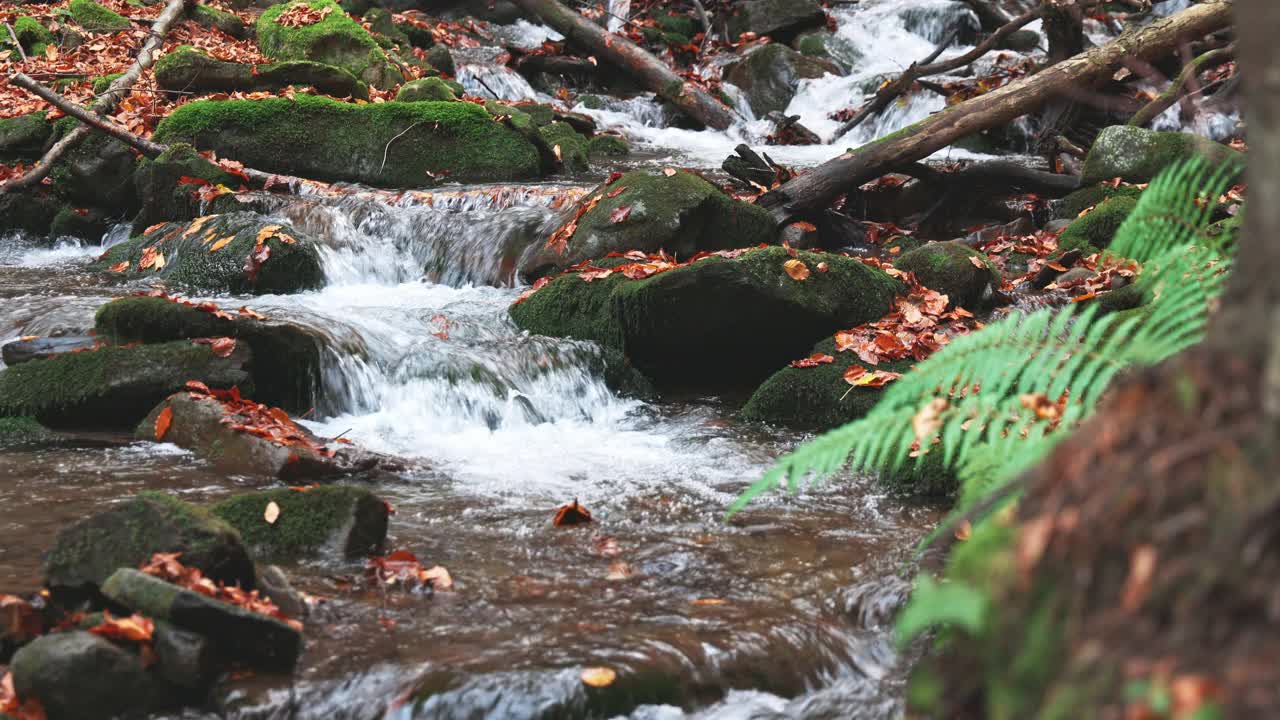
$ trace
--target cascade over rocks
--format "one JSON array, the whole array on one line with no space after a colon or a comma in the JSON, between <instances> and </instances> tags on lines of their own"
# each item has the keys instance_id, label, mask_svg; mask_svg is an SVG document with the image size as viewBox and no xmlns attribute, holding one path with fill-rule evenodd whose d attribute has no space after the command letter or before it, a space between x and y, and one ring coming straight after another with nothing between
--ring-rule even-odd
<instances>
[{"instance_id":1,"label":"cascade over rocks","mask_svg":"<svg viewBox=\"0 0 1280 720\"><path fill-rule=\"evenodd\" d=\"M661 386L732 385L756 382L807 351L817 341L841 328L877 319L887 312L901 284L883 272L844 256L799 252L796 258L811 271L805 281L792 280L783 265L793 258L780 246L750 250L735 260L714 256L640 280L632 280L618 273L588 282L574 272L563 274L510 309L516 326L535 334L591 340L624 353L637 368ZM618 266L620 259L594 262L597 267Z\"/></svg>"},{"instance_id":2,"label":"cascade over rocks","mask_svg":"<svg viewBox=\"0 0 1280 720\"><path fill-rule=\"evenodd\" d=\"M237 529L244 541L259 558L293 558L331 553L349 557L359 557L380 554L386 539L389 513L387 503L365 488L333 485L310 488L304 491L282 488L240 495L215 505L211 511ZM264 509L274 502L280 514L269 524L264 517Z\"/></svg>"},{"instance_id":3,"label":"cascade over rocks","mask_svg":"<svg viewBox=\"0 0 1280 720\"><path fill-rule=\"evenodd\" d=\"M781 43L770 43L750 48L742 59L725 67L724 76L726 80L739 88L744 92L754 114L761 118L772 112L783 112L796 94L800 80L818 78L826 74L842 74L838 65L831 60L802 54Z\"/></svg>"},{"instance_id":4,"label":"cascade over rocks","mask_svg":"<svg viewBox=\"0 0 1280 720\"><path fill-rule=\"evenodd\" d=\"M1244 156L1236 150L1198 135L1175 132L1158 132L1134 126L1113 126L1105 129L1098 135L1086 158L1082 172L1081 185L1086 186L1118 177L1127 182L1138 183L1149 183L1160 171L1179 161L1200 155L1213 165L1229 163L1243 170Z\"/></svg>"},{"instance_id":5,"label":"cascade over rocks","mask_svg":"<svg viewBox=\"0 0 1280 720\"><path fill-rule=\"evenodd\" d=\"M156 553L181 553L184 565L197 568L212 580L253 588L255 575L253 562L234 528L208 511L157 492L144 492L116 506L63 528L44 560L45 584L56 592L82 593L95 591L116 569L140 567Z\"/></svg>"},{"instance_id":6,"label":"cascade over rocks","mask_svg":"<svg viewBox=\"0 0 1280 720\"><path fill-rule=\"evenodd\" d=\"M259 100L203 100L182 105L160 123L154 137L159 142L189 142L199 149L212 149L220 156L234 158L256 169L328 181L362 182L377 186L418 187L433 185L440 181L508 181L541 177L538 150L529 140L495 120L477 104L454 102L394 102L358 105L322 97L299 95L292 99L274 98Z\"/></svg>"},{"instance_id":7,"label":"cascade over rocks","mask_svg":"<svg viewBox=\"0 0 1280 720\"><path fill-rule=\"evenodd\" d=\"M777 237L776 225L767 211L732 198L703 178L681 170L670 176L658 172L633 171L601 186L582 198L569 217L594 202L594 207L577 218L576 228L563 253L542 245L532 246L519 261L519 272L526 278L539 277L588 259L605 257L608 253L638 250L648 253L664 250L678 258L687 258L701 251L710 251L772 243Z\"/></svg>"},{"instance_id":8,"label":"cascade over rocks","mask_svg":"<svg viewBox=\"0 0 1280 720\"><path fill-rule=\"evenodd\" d=\"M166 223L112 247L89 268L126 278L133 278L139 275L158 277L173 286L196 291L265 294L282 294L317 288L323 284L323 274L315 240L290 226L271 222L254 212L233 212L199 218L192 222Z\"/></svg>"},{"instance_id":9,"label":"cascade over rocks","mask_svg":"<svg viewBox=\"0 0 1280 720\"><path fill-rule=\"evenodd\" d=\"M30 416L51 427L98 428L127 428L135 425L161 400L184 387L188 380L197 380L211 387L252 387L251 377L246 370L252 359L247 345L238 345L226 358L216 355L210 345L183 340L161 344L132 347L104 347L96 350L63 354L49 359L23 363L0 371L0 416Z\"/></svg>"}]
</instances>

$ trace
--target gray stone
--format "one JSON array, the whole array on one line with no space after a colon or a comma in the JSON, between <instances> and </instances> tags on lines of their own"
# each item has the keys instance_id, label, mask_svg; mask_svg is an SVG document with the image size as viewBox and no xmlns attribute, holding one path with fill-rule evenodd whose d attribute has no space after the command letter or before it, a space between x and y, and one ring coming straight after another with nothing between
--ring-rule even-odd
<instances>
[{"instance_id":1,"label":"gray stone","mask_svg":"<svg viewBox=\"0 0 1280 720\"><path fill-rule=\"evenodd\" d=\"M157 678L146 670L140 657L96 635L83 631L46 634L15 653L11 667L15 692L19 697L36 699L44 706L49 720L92 720L109 718L128 713L144 713L162 703L165 693Z\"/></svg>"}]
</instances>

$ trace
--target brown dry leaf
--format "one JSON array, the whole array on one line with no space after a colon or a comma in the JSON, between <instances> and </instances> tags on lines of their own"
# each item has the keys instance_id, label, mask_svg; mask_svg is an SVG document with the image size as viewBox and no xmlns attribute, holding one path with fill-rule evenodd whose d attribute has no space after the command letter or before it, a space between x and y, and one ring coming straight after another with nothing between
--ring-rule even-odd
<instances>
[{"instance_id":1,"label":"brown dry leaf","mask_svg":"<svg viewBox=\"0 0 1280 720\"><path fill-rule=\"evenodd\" d=\"M810 276L810 271L803 261L796 259L789 259L784 264L784 270L790 278L796 281L803 281Z\"/></svg>"},{"instance_id":2,"label":"brown dry leaf","mask_svg":"<svg viewBox=\"0 0 1280 720\"><path fill-rule=\"evenodd\" d=\"M159 270L163 268L166 263L163 253L159 251L158 246L152 246L144 249L139 265L140 270L150 269Z\"/></svg>"},{"instance_id":3,"label":"brown dry leaf","mask_svg":"<svg viewBox=\"0 0 1280 720\"><path fill-rule=\"evenodd\" d=\"M618 560L614 560L610 565L606 579L610 581L618 581L627 579L634 573L628 563Z\"/></svg>"},{"instance_id":4,"label":"brown dry leaf","mask_svg":"<svg viewBox=\"0 0 1280 720\"><path fill-rule=\"evenodd\" d=\"M12 595L0 595L0 635L19 644L35 638L43 632L43 622L39 611L34 608L31 604L19 597Z\"/></svg>"},{"instance_id":5,"label":"brown dry leaf","mask_svg":"<svg viewBox=\"0 0 1280 720\"><path fill-rule=\"evenodd\" d=\"M1024 578L1028 578L1031 571L1041 558L1050 541L1055 524L1055 517L1050 514L1043 514L1024 523L1021 529L1015 554L1017 567Z\"/></svg>"},{"instance_id":6,"label":"brown dry leaf","mask_svg":"<svg viewBox=\"0 0 1280 720\"><path fill-rule=\"evenodd\" d=\"M1135 549L1131 555L1130 562L1130 569L1122 595L1122 608L1129 612L1134 612L1139 608L1149 591L1152 577L1156 568L1157 552L1153 545L1146 544Z\"/></svg>"},{"instance_id":7,"label":"brown dry leaf","mask_svg":"<svg viewBox=\"0 0 1280 720\"><path fill-rule=\"evenodd\" d=\"M131 266L130 262L126 260L116 264L108 268L109 272L120 273L128 271Z\"/></svg>"},{"instance_id":8,"label":"brown dry leaf","mask_svg":"<svg viewBox=\"0 0 1280 720\"><path fill-rule=\"evenodd\" d=\"M214 355L223 358L229 357L236 350L236 339L227 337L214 338L210 344Z\"/></svg>"},{"instance_id":9,"label":"brown dry leaf","mask_svg":"<svg viewBox=\"0 0 1280 720\"><path fill-rule=\"evenodd\" d=\"M698 598L691 601L693 605L714 606L727 605L728 601L721 598Z\"/></svg>"},{"instance_id":10,"label":"brown dry leaf","mask_svg":"<svg viewBox=\"0 0 1280 720\"><path fill-rule=\"evenodd\" d=\"M970 521L966 520L954 531L954 536L957 540L962 541L968 540L971 536L972 528Z\"/></svg>"},{"instance_id":11,"label":"brown dry leaf","mask_svg":"<svg viewBox=\"0 0 1280 720\"><path fill-rule=\"evenodd\" d=\"M156 419L154 427L156 441L162 441L166 435L172 423L173 415L173 411L171 406L166 405L159 414Z\"/></svg>"},{"instance_id":12,"label":"brown dry leaf","mask_svg":"<svg viewBox=\"0 0 1280 720\"><path fill-rule=\"evenodd\" d=\"M231 236L223 237L212 244L209 248L208 252L212 253L220 250L228 245L235 239L234 235Z\"/></svg>"},{"instance_id":13,"label":"brown dry leaf","mask_svg":"<svg viewBox=\"0 0 1280 720\"><path fill-rule=\"evenodd\" d=\"M829 266L825 261L820 261L816 266L817 271L824 273L828 272Z\"/></svg>"},{"instance_id":14,"label":"brown dry leaf","mask_svg":"<svg viewBox=\"0 0 1280 720\"><path fill-rule=\"evenodd\" d=\"M600 688L609 686L617 679L617 672L609 668L601 667L585 668L581 674L581 681L588 686Z\"/></svg>"},{"instance_id":15,"label":"brown dry leaf","mask_svg":"<svg viewBox=\"0 0 1280 720\"><path fill-rule=\"evenodd\" d=\"M450 590L453 586L453 581L449 572L446 568L437 565L429 569L420 572L419 577L422 582L430 582L434 590Z\"/></svg>"},{"instance_id":16,"label":"brown dry leaf","mask_svg":"<svg viewBox=\"0 0 1280 720\"><path fill-rule=\"evenodd\" d=\"M1195 712L1208 702L1220 702L1223 694L1221 686L1211 678L1201 675L1178 675L1168 684L1173 703L1173 710L1172 717L1183 718L1194 716Z\"/></svg>"},{"instance_id":17,"label":"brown dry leaf","mask_svg":"<svg viewBox=\"0 0 1280 720\"><path fill-rule=\"evenodd\" d=\"M200 231L204 224L205 224L216 215L211 215L209 216L203 216L195 219L183 234L182 237L186 238L196 234Z\"/></svg>"},{"instance_id":18,"label":"brown dry leaf","mask_svg":"<svg viewBox=\"0 0 1280 720\"><path fill-rule=\"evenodd\" d=\"M553 521L554 527L561 527L572 526L591 523L593 520L590 511L580 505L576 497L571 504L565 505L558 509Z\"/></svg>"},{"instance_id":19,"label":"brown dry leaf","mask_svg":"<svg viewBox=\"0 0 1280 720\"><path fill-rule=\"evenodd\" d=\"M553 148L553 152L558 162L563 162L561 145L557 144Z\"/></svg>"},{"instance_id":20,"label":"brown dry leaf","mask_svg":"<svg viewBox=\"0 0 1280 720\"><path fill-rule=\"evenodd\" d=\"M792 223L791 222L791 227L795 227L799 230L806 232L813 232L817 230L816 226L812 223L804 221L797 221Z\"/></svg>"},{"instance_id":21,"label":"brown dry leaf","mask_svg":"<svg viewBox=\"0 0 1280 720\"><path fill-rule=\"evenodd\" d=\"M981 260L981 259L975 256L970 256L969 261L976 267L980 269L985 269L985 264Z\"/></svg>"},{"instance_id":22,"label":"brown dry leaf","mask_svg":"<svg viewBox=\"0 0 1280 720\"><path fill-rule=\"evenodd\" d=\"M949 402L944 398L935 398L920 409L912 419L912 429L917 441L922 443L934 437L943 425L942 415L949 407Z\"/></svg>"},{"instance_id":23,"label":"brown dry leaf","mask_svg":"<svg viewBox=\"0 0 1280 720\"><path fill-rule=\"evenodd\" d=\"M110 639L141 643L150 642L154 631L154 625L151 620L139 614L135 614L126 618L113 618L108 611L104 611L102 623L90 629L89 632Z\"/></svg>"},{"instance_id":24,"label":"brown dry leaf","mask_svg":"<svg viewBox=\"0 0 1280 720\"><path fill-rule=\"evenodd\" d=\"M261 228L257 234L256 239L256 244L261 244L281 230L283 226L277 225L268 225Z\"/></svg>"},{"instance_id":25,"label":"brown dry leaf","mask_svg":"<svg viewBox=\"0 0 1280 720\"><path fill-rule=\"evenodd\" d=\"M789 367L798 368L807 368L816 367L822 364L830 364L834 362L834 356L821 353L816 353L806 358L791 362Z\"/></svg>"},{"instance_id":26,"label":"brown dry leaf","mask_svg":"<svg viewBox=\"0 0 1280 720\"><path fill-rule=\"evenodd\" d=\"M668 167L663 169L663 173L665 176L670 177L674 176L677 172L675 169Z\"/></svg>"},{"instance_id":27,"label":"brown dry leaf","mask_svg":"<svg viewBox=\"0 0 1280 720\"><path fill-rule=\"evenodd\" d=\"M270 501L265 508L263 517L265 522L270 525L274 525L280 516L281 511L277 503L273 501Z\"/></svg>"}]
</instances>

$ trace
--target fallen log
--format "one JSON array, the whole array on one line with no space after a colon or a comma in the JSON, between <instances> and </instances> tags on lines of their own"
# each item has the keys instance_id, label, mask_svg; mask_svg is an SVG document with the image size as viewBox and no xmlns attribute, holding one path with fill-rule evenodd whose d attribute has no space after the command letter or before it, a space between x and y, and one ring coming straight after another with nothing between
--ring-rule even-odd
<instances>
[{"instance_id":1,"label":"fallen log","mask_svg":"<svg viewBox=\"0 0 1280 720\"><path fill-rule=\"evenodd\" d=\"M134 62L126 72L111 83L106 92L94 102L90 109L95 115L108 115L122 99L127 96L144 71L153 64L170 28L185 11L188 5L195 6L195 0L167 0L166 6L151 26L147 37ZM63 155L81 142L91 132L87 126L81 125L65 135L48 150L32 169L23 175L0 183L0 195L25 189L38 184L51 172L54 165Z\"/></svg>"},{"instance_id":2,"label":"fallen log","mask_svg":"<svg viewBox=\"0 0 1280 720\"><path fill-rule=\"evenodd\" d=\"M1104 81L1126 62L1135 59L1152 61L1176 50L1185 40L1215 32L1231 23L1234 0L1207 0L1144 28L1129 31L1112 41L983 95L958 104L899 131L840 156L762 196L758 203L769 209L780 223L821 211L845 191L921 159L972 134L1009 123L1080 86L1092 86Z\"/></svg>"},{"instance_id":3,"label":"fallen log","mask_svg":"<svg viewBox=\"0 0 1280 720\"><path fill-rule=\"evenodd\" d=\"M625 37L611 33L555 0L513 0L514 4L527 14L543 22L565 36L567 41L583 47L614 65L629 72L660 97L671 102L687 115L706 126L720 131L729 127L738 119L734 111L699 87L683 79L665 64Z\"/></svg>"},{"instance_id":4,"label":"fallen log","mask_svg":"<svg viewBox=\"0 0 1280 720\"><path fill-rule=\"evenodd\" d=\"M1235 56L1235 46L1233 44L1226 47L1208 51L1193 59L1183 68L1179 75L1166 90L1132 116L1127 125L1145 127L1168 108L1173 106L1194 83L1200 72L1206 69L1232 60Z\"/></svg>"}]
</instances>

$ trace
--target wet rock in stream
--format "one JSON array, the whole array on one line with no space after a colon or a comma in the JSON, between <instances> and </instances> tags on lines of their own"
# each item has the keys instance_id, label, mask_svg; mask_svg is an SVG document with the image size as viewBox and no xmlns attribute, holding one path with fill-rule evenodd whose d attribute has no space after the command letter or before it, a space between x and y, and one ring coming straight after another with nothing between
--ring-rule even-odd
<instances>
[{"instance_id":1,"label":"wet rock in stream","mask_svg":"<svg viewBox=\"0 0 1280 720\"><path fill-rule=\"evenodd\" d=\"M261 558L289 558L333 553L349 557L356 557L379 554L386 540L389 516L388 504L367 489L348 486L325 486L299 490L284 488L239 495L215 505L211 511L238 530L244 542ZM278 510L275 520L268 522L263 511L273 503Z\"/></svg>"},{"instance_id":2,"label":"wet rock in stream","mask_svg":"<svg viewBox=\"0 0 1280 720\"><path fill-rule=\"evenodd\" d=\"M14 690L20 697L37 699L44 706L49 720L97 720L144 712L171 703L171 693L157 674L147 671L140 656L97 635L82 631L52 633L37 639L16 652L12 664Z\"/></svg>"}]
</instances>

